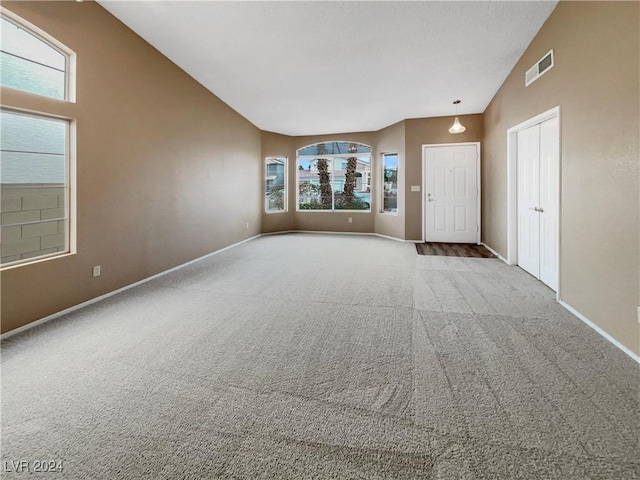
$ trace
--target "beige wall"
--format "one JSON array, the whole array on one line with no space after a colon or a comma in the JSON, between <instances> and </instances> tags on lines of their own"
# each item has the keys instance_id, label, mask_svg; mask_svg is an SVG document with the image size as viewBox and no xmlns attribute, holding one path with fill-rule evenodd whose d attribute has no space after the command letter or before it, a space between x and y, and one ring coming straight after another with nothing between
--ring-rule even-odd
<instances>
[{"instance_id":1,"label":"beige wall","mask_svg":"<svg viewBox=\"0 0 640 480\"><path fill-rule=\"evenodd\" d=\"M422 191L412 193L410 185L422 185L422 146L426 144L458 143L469 142L481 142L483 138L483 116L479 114L459 116L461 123L466 127L466 131L460 134L451 134L447 131L453 123L455 117L439 117L405 120L406 137L405 180L405 239L421 241L422 237Z\"/></svg>"},{"instance_id":2,"label":"beige wall","mask_svg":"<svg viewBox=\"0 0 640 480\"><path fill-rule=\"evenodd\" d=\"M262 136L262 151L264 156L271 155L281 155L289 158L288 182L289 188L288 196L289 208L288 213L270 214L263 214L263 232L273 232L287 230L306 230L330 232L343 232L374 233L374 210L377 206L376 201L372 195L371 212L320 212L296 211L296 151L300 148L317 143L335 141L353 141L373 146L371 157L375 169L375 133L343 133L332 135L321 135L294 137L265 132ZM372 183L372 189L376 187ZM349 224L349 218L353 220Z\"/></svg>"},{"instance_id":3,"label":"beige wall","mask_svg":"<svg viewBox=\"0 0 640 480\"><path fill-rule=\"evenodd\" d=\"M68 104L2 89L2 104L56 113L77 120L77 254L3 271L1 275L2 302L2 333L260 233L261 136L259 130L213 95L94 2L3 2L3 6L52 35L77 53L77 104ZM95 278L91 275L93 265L102 265L102 276Z\"/></svg>"},{"instance_id":4,"label":"beige wall","mask_svg":"<svg viewBox=\"0 0 640 480\"><path fill-rule=\"evenodd\" d=\"M485 242L504 256L507 252L507 188L506 135L507 129L555 106L561 108L561 246L560 291L563 300L636 353L640 353L636 307L640 304L639 169L640 99L640 44L639 31L640 5L636 2L560 2L495 96L485 113L485 138L483 162L483 237ZM555 58L555 67L528 87L524 87L524 72L553 47Z\"/></svg>"},{"instance_id":5,"label":"beige wall","mask_svg":"<svg viewBox=\"0 0 640 480\"><path fill-rule=\"evenodd\" d=\"M377 200L374 221L374 227L375 233L400 239L405 239L405 190L404 186L405 180L405 122L402 121L377 132L376 145L378 154L374 161L374 167L377 171L376 182L372 184L372 195L376 196ZM398 153L398 210L397 214L385 213L381 213L382 206L380 197L382 190L382 153Z\"/></svg>"},{"instance_id":6,"label":"beige wall","mask_svg":"<svg viewBox=\"0 0 640 480\"><path fill-rule=\"evenodd\" d=\"M483 137L483 116L479 114L461 116L461 120L467 129L463 134L453 135L447 132L455 117L444 117L413 119L402 121L376 132L366 132L313 136L289 137L272 133L263 132L263 156L272 155L288 156L290 160L289 177L289 212L281 214L263 214L263 231L304 230L342 232L376 233L404 240L422 240L422 192L411 192L410 185L422 185L422 144L481 142ZM296 176L295 167L296 149L324 141L352 141L361 142L372 146L372 213L351 212L345 213L295 212L295 194ZM396 151L399 155L399 215L380 213L381 154ZM350 216L353 223L347 223Z\"/></svg>"},{"instance_id":7,"label":"beige wall","mask_svg":"<svg viewBox=\"0 0 640 480\"><path fill-rule=\"evenodd\" d=\"M382 153L398 152L400 162L400 178L404 178L404 122L400 122L377 132L364 132L309 136L291 137L269 132L262 132L262 156L284 156L289 158L288 179L288 213L262 213L262 231L266 233L290 230L304 230L342 232L377 233L400 239L404 239L404 198L399 198L400 211L398 215L383 214L379 212L381 207L380 188L381 175L380 170ZM334 212L326 213L318 212L296 211L296 152L298 148L325 141L352 141L364 143L372 147L372 185L371 212ZM353 223L347 222L350 217Z\"/></svg>"},{"instance_id":8,"label":"beige wall","mask_svg":"<svg viewBox=\"0 0 640 480\"><path fill-rule=\"evenodd\" d=\"M468 131L455 137L447 131L454 117L409 119L376 132L298 137L262 132L215 97L94 2L2 2L4 6L50 33L78 53L78 103L61 103L2 89L3 104L59 114L77 120L78 197L78 254L2 272L2 332L7 331L256 234L291 229L378 233L414 241L422 238L422 192L410 192L410 185L422 185L422 144L482 141L482 240L506 257L506 129L557 105L561 106L561 298L636 353L640 352L636 308L640 303L639 170L639 5L634 2L560 2L483 114L460 116ZM295 151L304 145L331 140L354 140L373 146L372 213L295 212ZM289 157L289 211L284 214L263 214L263 157L272 155ZM401 207L397 216L379 214L380 153L391 151L400 153ZM524 88L524 71L553 47L556 66L528 88ZM102 277L91 279L91 266L102 264Z\"/></svg>"},{"instance_id":9,"label":"beige wall","mask_svg":"<svg viewBox=\"0 0 640 480\"><path fill-rule=\"evenodd\" d=\"M262 181L260 185L262 217L262 233L269 233L294 230L294 216L292 212L295 212L296 207L295 200L295 187L296 189L295 176L291 179L291 172L296 170L296 152L292 142L292 137L275 133L267 132L262 131L262 179L265 175L265 168L264 159L267 157L283 157L287 158L287 212L269 213L265 213L264 196L264 184Z\"/></svg>"}]
</instances>

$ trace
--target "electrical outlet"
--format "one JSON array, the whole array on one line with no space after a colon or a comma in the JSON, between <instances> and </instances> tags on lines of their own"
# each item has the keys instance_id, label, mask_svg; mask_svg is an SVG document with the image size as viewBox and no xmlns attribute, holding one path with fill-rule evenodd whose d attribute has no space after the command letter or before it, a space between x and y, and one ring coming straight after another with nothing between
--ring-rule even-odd
<instances>
[{"instance_id":1,"label":"electrical outlet","mask_svg":"<svg viewBox=\"0 0 640 480\"><path fill-rule=\"evenodd\" d=\"M101 266L99 265L93 267L93 277L97 277L101 275Z\"/></svg>"},{"instance_id":2,"label":"electrical outlet","mask_svg":"<svg viewBox=\"0 0 640 480\"><path fill-rule=\"evenodd\" d=\"M348 217L348 223L353 223L353 221L352 217Z\"/></svg>"},{"instance_id":3,"label":"electrical outlet","mask_svg":"<svg viewBox=\"0 0 640 480\"><path fill-rule=\"evenodd\" d=\"M246 229L249 229L249 224L247 221L246 225Z\"/></svg>"}]
</instances>

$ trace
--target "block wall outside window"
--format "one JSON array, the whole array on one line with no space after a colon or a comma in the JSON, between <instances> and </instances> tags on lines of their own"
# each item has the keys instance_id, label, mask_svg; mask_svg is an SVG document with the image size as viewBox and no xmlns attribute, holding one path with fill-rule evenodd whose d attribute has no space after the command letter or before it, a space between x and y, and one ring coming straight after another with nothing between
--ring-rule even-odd
<instances>
[{"instance_id":1,"label":"block wall outside window","mask_svg":"<svg viewBox=\"0 0 640 480\"><path fill-rule=\"evenodd\" d=\"M1 184L2 196L0 206L2 222L1 235L1 262L5 264L59 252L65 252L67 232L65 184Z\"/></svg>"},{"instance_id":2,"label":"block wall outside window","mask_svg":"<svg viewBox=\"0 0 640 480\"><path fill-rule=\"evenodd\" d=\"M0 221L1 225L0 240L0 254L2 265L50 254L68 251L67 221L68 217L67 184L68 158L67 153L68 121L2 110L0 114Z\"/></svg>"}]
</instances>

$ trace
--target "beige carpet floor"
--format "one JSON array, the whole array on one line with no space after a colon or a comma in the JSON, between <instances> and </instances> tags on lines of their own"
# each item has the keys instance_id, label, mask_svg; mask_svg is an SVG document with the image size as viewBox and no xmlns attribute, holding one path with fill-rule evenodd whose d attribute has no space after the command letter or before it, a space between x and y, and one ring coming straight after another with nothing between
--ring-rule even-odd
<instances>
[{"instance_id":1,"label":"beige carpet floor","mask_svg":"<svg viewBox=\"0 0 640 480\"><path fill-rule=\"evenodd\" d=\"M639 442L640 411L639 366L555 302L553 292L523 271L495 259L418 256L414 245L368 236L291 234L264 236L2 341L2 478L143 479L533 479L640 479ZM63 473L27 474L15 472L13 461L62 461Z\"/></svg>"}]
</instances>

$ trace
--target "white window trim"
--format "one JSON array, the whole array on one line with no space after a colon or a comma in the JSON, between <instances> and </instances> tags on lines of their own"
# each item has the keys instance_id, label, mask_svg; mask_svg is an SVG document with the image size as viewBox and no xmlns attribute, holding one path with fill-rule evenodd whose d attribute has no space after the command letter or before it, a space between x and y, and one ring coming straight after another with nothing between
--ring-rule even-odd
<instances>
[{"instance_id":1,"label":"white window trim","mask_svg":"<svg viewBox=\"0 0 640 480\"><path fill-rule=\"evenodd\" d=\"M288 213L288 198L289 194L288 189L288 177L289 161L288 157L274 156L266 156L264 162L263 188L266 187L266 182L267 162L271 159L284 159L284 210L268 210L268 204L266 200L266 191L263 197L264 205L264 212L267 214L277 214Z\"/></svg>"},{"instance_id":2,"label":"white window trim","mask_svg":"<svg viewBox=\"0 0 640 480\"><path fill-rule=\"evenodd\" d=\"M73 119L44 112L0 106L0 110L15 114L60 121L66 123L65 142L65 209L66 213L65 240L66 249L62 252L56 252L42 255L35 257L9 262L0 266L0 271L3 271L22 266L56 258L77 254L77 232L76 223L77 215L76 192L75 186L76 178L76 121Z\"/></svg>"},{"instance_id":3,"label":"white window trim","mask_svg":"<svg viewBox=\"0 0 640 480\"><path fill-rule=\"evenodd\" d=\"M58 99L35 93L25 91L4 86L1 88L6 88L27 95L35 95L39 97L47 98L55 101L76 103L76 79L77 57L76 53L51 35L21 17L1 6L0 7L0 16L22 29L27 31L62 54L66 57L65 68L65 99Z\"/></svg>"},{"instance_id":4,"label":"white window trim","mask_svg":"<svg viewBox=\"0 0 640 480\"><path fill-rule=\"evenodd\" d=\"M296 155L296 181L295 190L296 212L307 213L358 213L367 214L372 213L372 196L370 191L370 197L369 208L366 210L335 209L335 198L334 181L335 159L340 158L348 158L353 156L358 157L369 156L370 176L373 172L373 167L372 162L373 158L372 154L373 150L371 146L360 142L354 142L346 140L340 140L338 141L332 141L320 142L298 148L297 151L316 145L326 143L351 143L365 146L371 148L372 151L367 153L350 153L311 155ZM298 163L299 159L316 159L319 158L331 159L332 209L319 209L307 210L299 208L299 185L300 183Z\"/></svg>"},{"instance_id":5,"label":"white window trim","mask_svg":"<svg viewBox=\"0 0 640 480\"><path fill-rule=\"evenodd\" d=\"M5 86L0 87L15 93L11 105L0 104L1 109L8 112L63 121L67 123L66 132L65 167L65 206L66 210L65 251L52 253L8 263L0 266L0 271L4 271L38 263L45 261L67 257L77 253L77 192L76 188L77 176L77 121L73 118L48 111L33 110L22 106L32 103L29 98L36 96L58 104L76 104L76 53L51 35L0 5L0 16L28 32L66 56L65 87L65 100L58 99Z\"/></svg>"}]
</instances>

